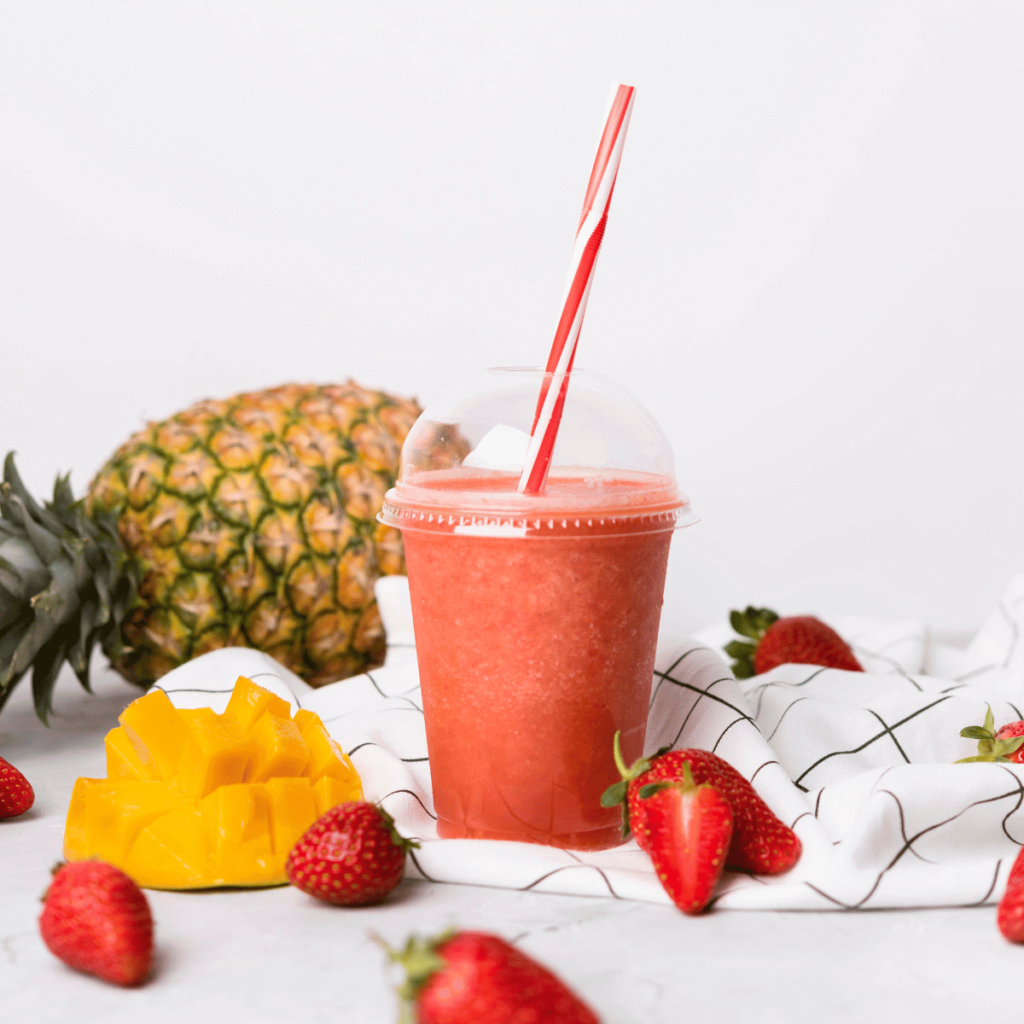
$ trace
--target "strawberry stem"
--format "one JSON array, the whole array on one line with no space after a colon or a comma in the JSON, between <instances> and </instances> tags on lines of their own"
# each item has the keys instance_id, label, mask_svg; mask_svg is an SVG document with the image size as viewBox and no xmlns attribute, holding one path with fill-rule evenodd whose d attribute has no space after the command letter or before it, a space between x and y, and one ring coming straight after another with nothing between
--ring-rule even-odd
<instances>
[{"instance_id":1,"label":"strawberry stem","mask_svg":"<svg viewBox=\"0 0 1024 1024\"><path fill-rule=\"evenodd\" d=\"M625 765L621 751L621 731L616 731L613 742L613 755L616 766L623 779L629 779L629 771Z\"/></svg>"}]
</instances>

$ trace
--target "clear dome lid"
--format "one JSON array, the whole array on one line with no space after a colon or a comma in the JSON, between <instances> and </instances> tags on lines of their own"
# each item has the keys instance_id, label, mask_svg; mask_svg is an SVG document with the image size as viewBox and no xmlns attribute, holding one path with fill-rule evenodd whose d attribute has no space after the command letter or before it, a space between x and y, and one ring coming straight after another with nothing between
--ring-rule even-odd
<instances>
[{"instance_id":1,"label":"clear dome lid","mask_svg":"<svg viewBox=\"0 0 1024 1024\"><path fill-rule=\"evenodd\" d=\"M620 386L597 372L581 369L572 370L546 485L539 494L520 493L518 488L543 385L555 376L539 368L511 367L491 369L455 398L429 406L414 424L403 445L400 474L395 488L388 492L379 520L402 529L437 529L439 523L463 527L494 518L497 525L524 522L528 534L545 531L548 521L567 520L559 532L633 532L628 523L639 529L670 529L696 521L687 498L677 487L670 443L652 416ZM587 517L583 525L573 525L580 516Z\"/></svg>"}]
</instances>

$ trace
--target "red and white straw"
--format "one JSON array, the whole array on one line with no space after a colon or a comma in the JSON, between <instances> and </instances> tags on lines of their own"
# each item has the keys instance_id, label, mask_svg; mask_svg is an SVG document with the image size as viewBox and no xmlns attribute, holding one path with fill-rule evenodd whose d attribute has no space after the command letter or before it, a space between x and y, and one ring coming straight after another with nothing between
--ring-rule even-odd
<instances>
[{"instance_id":1,"label":"red and white straw","mask_svg":"<svg viewBox=\"0 0 1024 1024\"><path fill-rule=\"evenodd\" d=\"M603 236L634 100L635 87L614 83L611 89L603 128L587 190L577 234L560 317L546 367L548 375L543 383L531 435L531 441L518 487L519 493L538 493L543 489L549 470L581 327L593 278L595 265Z\"/></svg>"}]
</instances>

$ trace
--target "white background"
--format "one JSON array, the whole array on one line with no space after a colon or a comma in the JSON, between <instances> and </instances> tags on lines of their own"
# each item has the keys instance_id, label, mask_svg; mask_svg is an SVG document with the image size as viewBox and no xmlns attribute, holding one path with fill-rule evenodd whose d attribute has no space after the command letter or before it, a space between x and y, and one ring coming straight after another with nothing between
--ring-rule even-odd
<instances>
[{"instance_id":1,"label":"white background","mask_svg":"<svg viewBox=\"0 0 1024 1024\"><path fill-rule=\"evenodd\" d=\"M704 521L675 539L665 614L693 629L744 603L771 603L780 611L922 616L939 627L970 629L1023 561L1024 448L1022 444L1024 4L1007 2L579 2L87 2L0 2L0 447L13 449L33 490L47 491L57 470L70 470L77 493L117 444L147 419L165 417L197 399L296 380L356 380L428 400L485 365L544 362L610 81L637 85L636 104L578 359L617 378L647 404L673 441L680 476Z\"/></svg>"}]
</instances>

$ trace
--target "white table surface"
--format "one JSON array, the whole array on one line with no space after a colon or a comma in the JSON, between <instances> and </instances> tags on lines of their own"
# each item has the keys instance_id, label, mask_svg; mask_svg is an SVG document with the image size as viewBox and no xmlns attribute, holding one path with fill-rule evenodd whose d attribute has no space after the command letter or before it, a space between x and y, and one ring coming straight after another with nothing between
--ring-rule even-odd
<instances>
[{"instance_id":1,"label":"white table surface","mask_svg":"<svg viewBox=\"0 0 1024 1024\"><path fill-rule=\"evenodd\" d=\"M62 677L49 730L36 721L26 678L0 717L0 754L22 769L36 790L36 806L22 818L0 822L0 1021L24 1024L45 1021L168 1024L232 1021L272 1024L285 1021L381 1024L395 1020L394 976L368 935L372 930L398 945L411 930L429 934L453 925L497 932L551 967L588 999L605 1024L670 1024L728 1019L758 1022L960 1022L1012 999L1024 968L1024 948L1005 943L995 927L995 907L856 913L716 912L690 919L672 909L609 898L584 898L406 881L380 906L363 909L330 908L291 888L190 893L149 892L156 925L155 968L146 986L125 991L72 971L51 956L40 940L36 924L51 865L60 859L64 816L75 777L105 775L102 736L139 691L97 664L93 697L83 693L69 670Z\"/></svg>"}]
</instances>

